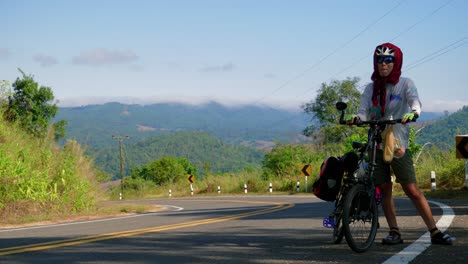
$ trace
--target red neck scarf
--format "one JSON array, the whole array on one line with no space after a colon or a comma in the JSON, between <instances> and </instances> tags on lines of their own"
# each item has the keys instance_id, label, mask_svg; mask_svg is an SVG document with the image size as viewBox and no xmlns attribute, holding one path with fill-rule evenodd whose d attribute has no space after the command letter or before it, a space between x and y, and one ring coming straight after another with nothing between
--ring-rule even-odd
<instances>
[{"instance_id":1,"label":"red neck scarf","mask_svg":"<svg viewBox=\"0 0 468 264\"><path fill-rule=\"evenodd\" d=\"M386 101L386 89L385 87L388 82L394 85L397 84L401 75L401 71L403 60L403 54L400 48L390 43L385 43L376 47L376 48L383 46L393 49L395 51L395 55L394 65L393 69L389 76L385 77L380 77L378 69L377 56L375 51L374 54L373 61L374 67L374 71L370 79L374 82L373 85L372 103L373 107L380 106L382 117L385 113Z\"/></svg>"}]
</instances>

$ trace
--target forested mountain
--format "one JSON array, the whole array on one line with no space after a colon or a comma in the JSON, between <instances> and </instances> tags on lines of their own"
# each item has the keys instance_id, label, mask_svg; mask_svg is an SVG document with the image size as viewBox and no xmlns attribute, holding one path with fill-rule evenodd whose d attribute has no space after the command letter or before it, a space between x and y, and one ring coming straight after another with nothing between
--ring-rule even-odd
<instances>
[{"instance_id":1,"label":"forested mountain","mask_svg":"<svg viewBox=\"0 0 468 264\"><path fill-rule=\"evenodd\" d=\"M187 158L198 167L200 173L204 173L207 168L213 172L237 171L249 167L260 167L264 152L259 150L271 148L277 142L291 143L310 141L302 135L302 130L306 125L308 117L304 114L265 107L247 106L232 108L215 103L196 106L184 104L168 103L149 105L128 105L117 103L106 103L108 104L68 108L60 108L56 117L57 120L67 120L67 139L74 139L88 148L87 153L93 157L99 167L115 176L119 176L119 143L111 136L130 136L124 140L126 169L138 167L167 155Z\"/></svg>"},{"instance_id":2,"label":"forested mountain","mask_svg":"<svg viewBox=\"0 0 468 264\"><path fill-rule=\"evenodd\" d=\"M162 103L150 105L129 105L118 103L108 103L100 105L92 105L80 107L60 107L54 120L65 120L69 123L66 128L67 138L75 139L80 143L97 150L117 143L112 139L112 135L126 135L130 137L129 141L135 143L142 139L156 135L166 134L181 131L203 131L217 137L227 143L249 145L255 147L262 147L264 143L279 141L287 143L308 141L302 134L302 130L309 124L311 117L300 111L294 112L268 107L262 107L249 105L234 107L228 107L213 102L201 105L191 105L179 103ZM422 122L430 120L436 120L443 117L443 113L425 112L418 121Z\"/></svg>"},{"instance_id":3,"label":"forested mountain","mask_svg":"<svg viewBox=\"0 0 468 264\"><path fill-rule=\"evenodd\" d=\"M56 116L56 120L67 120L67 138L72 138L94 149L104 148L117 143L112 141L112 135L129 135L131 141L135 143L141 139L151 136L184 131L204 131L221 139L226 143L250 145L256 147L261 147L262 142L269 141L295 142L306 140L302 135L302 131L310 118L303 113L287 111L268 107L246 106L231 108L214 102L197 106L175 103L164 103L149 105L126 105L118 103L111 103L69 108L60 108Z\"/></svg>"},{"instance_id":4,"label":"forested mountain","mask_svg":"<svg viewBox=\"0 0 468 264\"><path fill-rule=\"evenodd\" d=\"M163 157L168 156L186 158L198 168L198 172L203 175L209 172L218 173L239 171L248 168L260 168L265 152L248 147L237 145L232 145L226 144L217 138L205 132L178 132L151 137L143 139L135 144L124 144L126 175L128 175L128 169L140 167ZM95 162L105 171L115 176L119 175L120 162L119 155L119 146L116 144L111 147L102 149L95 153Z\"/></svg>"},{"instance_id":5,"label":"forested mountain","mask_svg":"<svg viewBox=\"0 0 468 264\"><path fill-rule=\"evenodd\" d=\"M213 102L197 106L178 103L164 103L149 105L127 105L119 103L111 103L78 107L60 108L55 119L67 121L67 139L74 139L88 148L87 154L94 157L97 165L114 176L119 176L119 143L111 136L130 136L124 140L126 169L138 167L167 155L187 158L198 167L200 174L207 168L212 172L238 171L246 167L257 167L261 165L264 153L260 151L271 147L277 142L289 143L306 142L311 140L301 135L302 131L310 121L310 117L301 112L292 112L268 107L248 106L241 106L233 108ZM425 113L418 121L426 126L423 135L419 140L424 143L429 132L436 129L424 122L428 120L436 126L438 122L445 120L442 113ZM453 141L454 136L446 137ZM447 135L442 131L440 136Z\"/></svg>"},{"instance_id":6,"label":"forested mountain","mask_svg":"<svg viewBox=\"0 0 468 264\"><path fill-rule=\"evenodd\" d=\"M440 148L445 150L454 149L455 147L455 139L456 135L468 135L468 106L464 106L463 108L456 112L434 122L430 122L423 127L417 137L417 142L420 144L424 144L430 142Z\"/></svg>"}]
</instances>

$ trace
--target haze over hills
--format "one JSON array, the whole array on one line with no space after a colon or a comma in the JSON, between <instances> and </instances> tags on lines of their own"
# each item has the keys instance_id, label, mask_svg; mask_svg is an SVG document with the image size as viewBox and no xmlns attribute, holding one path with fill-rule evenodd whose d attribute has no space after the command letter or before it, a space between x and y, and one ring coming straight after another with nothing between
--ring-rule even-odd
<instances>
[{"instance_id":1,"label":"haze over hills","mask_svg":"<svg viewBox=\"0 0 468 264\"><path fill-rule=\"evenodd\" d=\"M60 107L55 120L68 120L67 131L67 138L72 138L83 144L93 148L105 147L110 144L115 144L112 140L112 135L128 135L135 141L151 136L182 131L204 131L230 144L242 144L260 148L266 142L278 141L288 143L309 141L306 137L302 136L302 131L311 121L311 116L299 111L292 111L266 106L245 105L235 106L228 106L211 101L206 103L197 105L180 103L161 103L146 105L115 103L117 102L77 107ZM424 112L418 122L440 119L445 114L441 113L436 113Z\"/></svg>"},{"instance_id":2,"label":"haze over hills","mask_svg":"<svg viewBox=\"0 0 468 264\"><path fill-rule=\"evenodd\" d=\"M76 139L81 143L96 148L105 146L112 141L111 135L127 135L135 139L139 139L151 136L180 131L203 131L219 138L228 143L237 144L257 145L263 142L279 141L284 142L300 142L306 140L302 135L302 131L306 126L310 118L307 114L266 107L251 106L229 107L213 102L200 105L193 105L178 103L163 103L148 105L130 105L118 103L110 103L77 107L60 108L55 118L55 120L68 120L67 137Z\"/></svg>"}]
</instances>

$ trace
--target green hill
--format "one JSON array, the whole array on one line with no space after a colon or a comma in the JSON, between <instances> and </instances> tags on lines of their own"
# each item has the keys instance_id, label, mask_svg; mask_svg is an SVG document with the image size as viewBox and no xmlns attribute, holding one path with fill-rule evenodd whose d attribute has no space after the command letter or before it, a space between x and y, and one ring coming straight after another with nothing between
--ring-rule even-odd
<instances>
[{"instance_id":1,"label":"green hill","mask_svg":"<svg viewBox=\"0 0 468 264\"><path fill-rule=\"evenodd\" d=\"M74 139L88 148L87 153L94 158L97 166L116 177L120 176L119 145L111 136L130 136L124 141L126 176L130 168L135 168L166 155L187 158L198 167L200 173L204 173L207 167L213 172L237 171L246 167L260 167L264 153L260 150L269 150L276 142L289 143L301 143L312 141L302 135L302 130L310 123L310 116L300 112L294 112L271 108L248 105L233 107L229 107L213 102L201 105L190 105L179 103L162 103L150 105L130 105L115 103L77 107L59 108L55 120L67 120L67 139ZM424 125L442 120L443 113L424 113L418 123Z\"/></svg>"},{"instance_id":2,"label":"green hill","mask_svg":"<svg viewBox=\"0 0 468 264\"><path fill-rule=\"evenodd\" d=\"M417 138L417 142L422 145L429 142L444 150L455 149L455 135L464 135L468 134L468 106L464 106L462 109L443 118L423 125Z\"/></svg>"},{"instance_id":3,"label":"green hill","mask_svg":"<svg viewBox=\"0 0 468 264\"><path fill-rule=\"evenodd\" d=\"M186 158L197 167L200 173L205 174L209 171L214 173L233 172L239 171L245 168L260 168L265 152L239 145L234 145L226 144L217 138L205 132L190 132L186 131L150 137L135 143L129 143L124 141L124 146L126 175L130 174L128 169L140 167L163 157L168 156ZM119 144L115 144L111 147L102 149L95 153L95 161L98 166L115 177L119 177L120 161L119 148Z\"/></svg>"},{"instance_id":4,"label":"green hill","mask_svg":"<svg viewBox=\"0 0 468 264\"><path fill-rule=\"evenodd\" d=\"M68 138L72 138L94 149L99 149L113 144L111 135L128 135L135 142L146 137L183 131L203 131L221 139L227 143L249 145L260 148L265 141L271 142L275 141L290 142L307 140L301 134L308 121L309 117L302 113L288 111L266 107L250 106L242 106L235 108L228 107L212 102L207 104L197 106L177 103L164 103L149 105L126 105L118 103L109 103L101 105L67 108L60 108L55 118L55 120L68 120L67 132Z\"/></svg>"},{"instance_id":5,"label":"green hill","mask_svg":"<svg viewBox=\"0 0 468 264\"><path fill-rule=\"evenodd\" d=\"M119 145L117 141L112 139L112 135L129 136L128 140L124 140L126 176L129 169L144 165L149 162L167 155L187 158L198 167L198 171L203 174L207 168L213 172L241 171L245 167L260 167L264 154L263 150L271 148L277 142L304 142L310 140L301 134L308 118L304 113L293 112L265 107L251 106L243 106L235 108L228 107L212 102L207 104L197 106L175 103L165 103L149 105L129 105L114 103L67 108L60 108L55 118L57 120L67 120L67 139L74 139L88 147L87 153L94 158L97 166L116 177L120 175Z\"/></svg>"}]
</instances>

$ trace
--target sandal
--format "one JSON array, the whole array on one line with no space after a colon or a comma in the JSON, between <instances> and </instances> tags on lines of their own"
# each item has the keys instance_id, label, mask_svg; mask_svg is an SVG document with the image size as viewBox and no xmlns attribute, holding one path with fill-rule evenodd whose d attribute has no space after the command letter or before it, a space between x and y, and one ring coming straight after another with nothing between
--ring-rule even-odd
<instances>
[{"instance_id":1,"label":"sandal","mask_svg":"<svg viewBox=\"0 0 468 264\"><path fill-rule=\"evenodd\" d=\"M382 244L385 245L393 245L402 244L403 242L402 238L401 240L401 235L399 229L397 228L391 228L391 229L388 236L384 238L383 237Z\"/></svg>"},{"instance_id":2,"label":"sandal","mask_svg":"<svg viewBox=\"0 0 468 264\"><path fill-rule=\"evenodd\" d=\"M445 233L439 232L431 236L431 242L432 244L447 245L452 245L455 238L452 237Z\"/></svg>"}]
</instances>

